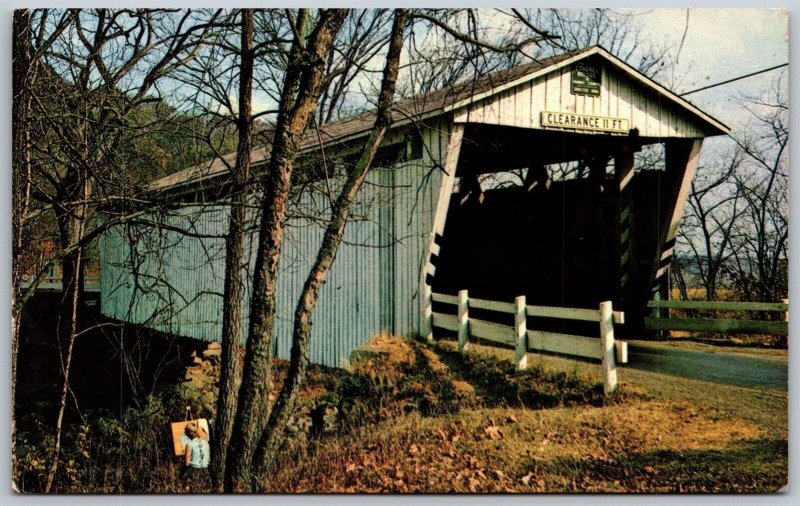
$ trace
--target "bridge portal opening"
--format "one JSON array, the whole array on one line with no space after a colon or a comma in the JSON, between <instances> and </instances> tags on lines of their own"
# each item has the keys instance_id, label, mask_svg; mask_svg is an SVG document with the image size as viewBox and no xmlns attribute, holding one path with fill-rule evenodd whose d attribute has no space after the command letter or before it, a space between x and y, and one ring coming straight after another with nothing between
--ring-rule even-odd
<instances>
[{"instance_id":1,"label":"bridge portal opening","mask_svg":"<svg viewBox=\"0 0 800 506\"><path fill-rule=\"evenodd\" d=\"M660 261L659 238L672 186L667 184L663 148L651 170L634 170L638 153L649 145L662 148L658 139L642 139L634 132L624 136L575 134L483 125L467 125L442 237L435 238L440 250L432 259L436 271L429 278L434 293L454 294L466 288L471 298L512 302L516 296L525 295L528 304L559 307L596 308L601 301L612 300L615 308L632 314L628 326L639 329L652 288L652 280Z\"/></svg>"}]
</instances>

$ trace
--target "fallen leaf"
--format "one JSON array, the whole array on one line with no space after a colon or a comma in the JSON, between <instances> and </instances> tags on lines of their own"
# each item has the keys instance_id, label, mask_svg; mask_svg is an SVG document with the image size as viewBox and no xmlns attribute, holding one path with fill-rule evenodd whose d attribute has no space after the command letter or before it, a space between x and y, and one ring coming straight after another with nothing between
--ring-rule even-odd
<instances>
[{"instance_id":1,"label":"fallen leaf","mask_svg":"<svg viewBox=\"0 0 800 506\"><path fill-rule=\"evenodd\" d=\"M521 478L521 482L526 486L529 486L530 484L531 479L535 476L534 475L533 473L529 473Z\"/></svg>"},{"instance_id":2,"label":"fallen leaf","mask_svg":"<svg viewBox=\"0 0 800 506\"><path fill-rule=\"evenodd\" d=\"M500 428L493 425L490 425L484 429L485 434L491 439L502 439L504 435Z\"/></svg>"},{"instance_id":3,"label":"fallen leaf","mask_svg":"<svg viewBox=\"0 0 800 506\"><path fill-rule=\"evenodd\" d=\"M514 414L510 414L507 419L508 422L511 423L518 423L518 420Z\"/></svg>"}]
</instances>

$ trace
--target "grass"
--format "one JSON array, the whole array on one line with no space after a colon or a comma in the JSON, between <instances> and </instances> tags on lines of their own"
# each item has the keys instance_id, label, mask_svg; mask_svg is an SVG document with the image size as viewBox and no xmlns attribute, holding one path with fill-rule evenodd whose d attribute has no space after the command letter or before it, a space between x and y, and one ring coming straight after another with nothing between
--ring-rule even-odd
<instances>
[{"instance_id":1,"label":"grass","mask_svg":"<svg viewBox=\"0 0 800 506\"><path fill-rule=\"evenodd\" d=\"M788 439L788 391L784 389L762 388L750 388L709 382L623 367L619 371L619 381L623 389L630 393L636 392L648 398L666 400L689 401L698 406L718 411L725 416L742 419L754 423L768 431L772 437ZM601 371L597 364L564 357L538 354L528 354L529 365L553 371L568 371L588 379L599 381L601 377ZM509 361L513 359L514 351L474 344L471 353L493 356Z\"/></svg>"},{"instance_id":2,"label":"grass","mask_svg":"<svg viewBox=\"0 0 800 506\"><path fill-rule=\"evenodd\" d=\"M476 395L457 412L427 413L416 410L364 425L352 424L347 432L313 442L300 457L295 452L284 455L281 467L263 483L266 491L275 492L761 492L777 491L788 479L787 395L780 392L715 385L642 371L622 369L621 391L610 399L602 398L598 365L548 356L530 355L530 371L515 374L511 360L513 351L474 345L463 355L456 352L453 343L441 342L431 347L384 337L383 347L409 347L416 352L401 354L410 361L412 356L428 356L416 373L404 368L407 381L417 381L416 376L431 363L442 381L467 382ZM392 366L380 365L378 359L369 365L391 375Z\"/></svg>"},{"instance_id":3,"label":"grass","mask_svg":"<svg viewBox=\"0 0 800 506\"><path fill-rule=\"evenodd\" d=\"M685 403L638 400L629 406L527 410L508 408L486 408L462 412L458 416L428 417L412 414L321 443L308 458L299 459L294 466L284 467L270 481L270 491L317 492L547 492L765 491L776 490L784 483L786 474L785 442L769 440L754 424L727 420L701 413ZM776 464L775 455L784 455Z\"/></svg>"},{"instance_id":4,"label":"grass","mask_svg":"<svg viewBox=\"0 0 800 506\"><path fill-rule=\"evenodd\" d=\"M608 399L604 397L602 382L597 379L567 371L535 366L519 372L515 371L512 362L508 360L498 360L496 356L488 353L468 353L464 354L457 352L452 342L443 341L434 345L433 350L439 355L455 376L472 384L487 406L511 406L538 409L567 405L600 405L621 398L619 393Z\"/></svg>"}]
</instances>

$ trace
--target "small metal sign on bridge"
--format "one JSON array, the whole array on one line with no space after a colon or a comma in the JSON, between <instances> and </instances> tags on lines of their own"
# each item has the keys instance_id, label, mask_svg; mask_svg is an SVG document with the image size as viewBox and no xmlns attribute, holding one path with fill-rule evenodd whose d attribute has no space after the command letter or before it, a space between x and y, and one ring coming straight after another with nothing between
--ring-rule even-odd
<instances>
[{"instance_id":1,"label":"small metal sign on bridge","mask_svg":"<svg viewBox=\"0 0 800 506\"><path fill-rule=\"evenodd\" d=\"M575 95L600 96L602 70L599 65L588 62L578 62L573 66L571 76L571 93Z\"/></svg>"}]
</instances>

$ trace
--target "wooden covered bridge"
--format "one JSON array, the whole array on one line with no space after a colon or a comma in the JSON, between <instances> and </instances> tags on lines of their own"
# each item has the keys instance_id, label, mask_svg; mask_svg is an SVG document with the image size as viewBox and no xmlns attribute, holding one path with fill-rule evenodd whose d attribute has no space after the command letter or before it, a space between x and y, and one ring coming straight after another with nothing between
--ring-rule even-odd
<instances>
[{"instance_id":1,"label":"wooden covered bridge","mask_svg":"<svg viewBox=\"0 0 800 506\"><path fill-rule=\"evenodd\" d=\"M620 333L635 334L641 331L648 302L655 297L666 297L666 274L690 182L695 172L703 138L729 132L722 123L640 73L598 46L484 76L474 81L395 103L396 123L386 139L362 192L314 316L311 361L332 366L343 365L353 349L383 329L396 334L428 334L432 331L431 292L454 294L466 288L473 297L509 301L524 293L529 303L556 306L597 308L599 301L610 300L627 315ZM230 174L218 159L153 182L150 189L171 206L154 213L148 222L118 228L102 237L102 312L109 317L207 341L220 340L227 209L223 201ZM277 356L289 357L292 311L320 241L338 179L322 177L322 166L334 173L366 137L373 120L369 113L312 131L304 143L290 212L278 285ZM647 168L636 166L641 149L651 150L658 161ZM254 167L266 165L270 149L263 147L253 151ZM252 268L256 233L254 227L248 243Z\"/></svg>"}]
</instances>

